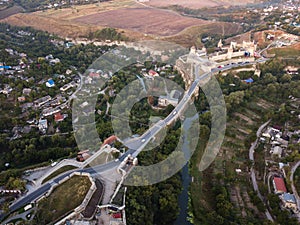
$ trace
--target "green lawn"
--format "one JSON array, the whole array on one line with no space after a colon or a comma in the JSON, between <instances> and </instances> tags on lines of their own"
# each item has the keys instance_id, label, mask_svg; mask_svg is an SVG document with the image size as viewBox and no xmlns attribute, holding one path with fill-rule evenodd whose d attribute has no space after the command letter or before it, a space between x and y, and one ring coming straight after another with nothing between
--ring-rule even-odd
<instances>
[{"instance_id":1,"label":"green lawn","mask_svg":"<svg viewBox=\"0 0 300 225\"><path fill-rule=\"evenodd\" d=\"M77 167L72 166L68 165L70 166L66 166L62 167L51 174L42 181L42 184L57 176L62 173L63 173L67 171L75 169Z\"/></svg>"},{"instance_id":2,"label":"green lawn","mask_svg":"<svg viewBox=\"0 0 300 225\"><path fill-rule=\"evenodd\" d=\"M52 192L50 196L46 198L41 200L38 204L36 215L34 218L33 224L47 224L57 220L69 213L75 208L81 204L85 197L91 185L89 178L85 176L78 176L76 175L71 178L59 186Z\"/></svg>"}]
</instances>

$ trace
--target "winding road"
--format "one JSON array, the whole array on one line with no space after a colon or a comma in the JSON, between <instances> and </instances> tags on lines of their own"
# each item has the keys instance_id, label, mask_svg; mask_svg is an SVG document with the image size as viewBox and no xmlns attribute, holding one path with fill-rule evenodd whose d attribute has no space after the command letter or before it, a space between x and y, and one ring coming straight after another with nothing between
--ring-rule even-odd
<instances>
[{"instance_id":1,"label":"winding road","mask_svg":"<svg viewBox=\"0 0 300 225\"><path fill-rule=\"evenodd\" d=\"M260 126L256 133L257 138L254 143L253 142L249 150L249 158L253 163L253 164L250 170L251 180L252 180L253 188L257 193L257 195L263 203L264 201L263 197L261 194L259 190L256 178L254 166L254 155L255 149L257 145L259 138L263 129L268 125L271 120L268 120L268 121ZM266 209L265 214L268 219L269 220L273 222L274 221L268 209Z\"/></svg>"}]
</instances>

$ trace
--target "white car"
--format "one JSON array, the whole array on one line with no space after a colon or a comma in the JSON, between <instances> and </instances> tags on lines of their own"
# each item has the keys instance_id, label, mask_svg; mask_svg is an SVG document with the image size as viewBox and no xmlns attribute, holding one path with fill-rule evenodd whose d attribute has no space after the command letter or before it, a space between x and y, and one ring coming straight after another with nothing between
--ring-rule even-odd
<instances>
[{"instance_id":1,"label":"white car","mask_svg":"<svg viewBox=\"0 0 300 225\"><path fill-rule=\"evenodd\" d=\"M176 111L174 111L173 114L174 115L178 112Z\"/></svg>"},{"instance_id":2,"label":"white car","mask_svg":"<svg viewBox=\"0 0 300 225\"><path fill-rule=\"evenodd\" d=\"M145 141L145 139L142 139L141 142L144 143Z\"/></svg>"}]
</instances>

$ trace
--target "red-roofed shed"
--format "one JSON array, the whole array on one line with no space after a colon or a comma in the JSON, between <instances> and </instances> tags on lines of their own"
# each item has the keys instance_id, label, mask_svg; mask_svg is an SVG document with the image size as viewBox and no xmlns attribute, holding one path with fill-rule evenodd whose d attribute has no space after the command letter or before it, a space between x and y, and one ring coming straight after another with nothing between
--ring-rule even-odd
<instances>
[{"instance_id":1,"label":"red-roofed shed","mask_svg":"<svg viewBox=\"0 0 300 225\"><path fill-rule=\"evenodd\" d=\"M120 213L116 213L112 215L112 217L118 219L122 218L122 214Z\"/></svg>"}]
</instances>

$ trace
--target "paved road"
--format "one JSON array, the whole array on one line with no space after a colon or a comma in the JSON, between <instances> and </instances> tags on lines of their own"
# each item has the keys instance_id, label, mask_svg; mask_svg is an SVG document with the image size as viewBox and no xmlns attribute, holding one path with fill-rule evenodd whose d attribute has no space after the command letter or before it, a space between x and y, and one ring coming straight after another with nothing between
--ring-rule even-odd
<instances>
[{"instance_id":1,"label":"paved road","mask_svg":"<svg viewBox=\"0 0 300 225\"><path fill-rule=\"evenodd\" d=\"M36 186L38 186L42 185L43 180L59 169L66 166L73 166L79 168L82 166L82 163L77 162L75 159L69 160L71 159L65 159L61 161L56 165L57 166L52 167L42 176L37 180L34 182Z\"/></svg>"},{"instance_id":2,"label":"paved road","mask_svg":"<svg viewBox=\"0 0 300 225\"><path fill-rule=\"evenodd\" d=\"M258 141L259 138L261 134L263 129L268 125L271 120L268 120L268 121L260 126L256 133L257 138L256 140L251 146L249 150L249 159L252 161L254 161L254 151L257 145Z\"/></svg>"},{"instance_id":3,"label":"paved road","mask_svg":"<svg viewBox=\"0 0 300 225\"><path fill-rule=\"evenodd\" d=\"M27 217L26 217L29 213L30 215L33 210L33 208L20 214L15 215L11 217L3 222L1 223L3 224L7 224L11 221L16 219L20 219L27 220ZM32 216L31 218L33 218Z\"/></svg>"},{"instance_id":4,"label":"paved road","mask_svg":"<svg viewBox=\"0 0 300 225\"><path fill-rule=\"evenodd\" d=\"M189 101L196 89L200 82L210 76L215 72L228 70L233 68L242 66L247 65L255 64L257 62L248 62L241 64L234 64L236 63L226 65L220 68L216 68L211 70L211 72L206 73L198 77L198 71L199 67L196 66L196 78L187 92L179 103L171 113L163 120L159 121L150 128L141 136L137 138L130 142L130 147L131 149L121 156L118 160L110 162L106 164L101 165L91 168L82 169L78 169L66 172L58 177L51 180L35 190L29 193L25 196L21 198L14 203L10 207L10 211L14 211L20 208L29 203L34 201L42 196L50 190L52 186L59 183L63 179L68 176L75 171L81 172L94 173L100 173L110 169L117 168L124 159L130 154L134 157L137 157L138 155L152 138L163 128L165 127L177 117L180 112L185 106ZM262 61L266 61L266 59Z\"/></svg>"},{"instance_id":5,"label":"paved road","mask_svg":"<svg viewBox=\"0 0 300 225\"><path fill-rule=\"evenodd\" d=\"M204 73L204 74L199 76L199 66L195 66L195 74L197 78L195 80L191 85L188 91L184 95L179 103L175 108L164 120L160 120L141 136L130 140L127 140L124 144L128 147L135 150L134 154L130 153L132 155L135 157L140 153L147 144L160 130L164 128L177 117L184 108L191 98L196 90L200 82L204 80L213 74L220 71L224 71L239 67L241 66L250 65L257 63L256 61L252 62L233 63L222 66L224 67L216 68L212 69L211 72ZM259 60L260 63L269 60L265 58ZM125 158L128 154L124 153L126 154Z\"/></svg>"},{"instance_id":6,"label":"paved road","mask_svg":"<svg viewBox=\"0 0 300 225\"><path fill-rule=\"evenodd\" d=\"M48 182L44 184L40 187L24 196L14 203L9 207L11 212L16 210L32 202L41 197L51 189L51 187L57 184L66 177L73 173L74 172L83 172L92 174L104 172L104 171L109 170L118 166L120 162L111 161L111 162L97 166L89 168L81 169L77 169L70 171L68 171Z\"/></svg>"}]
</instances>

